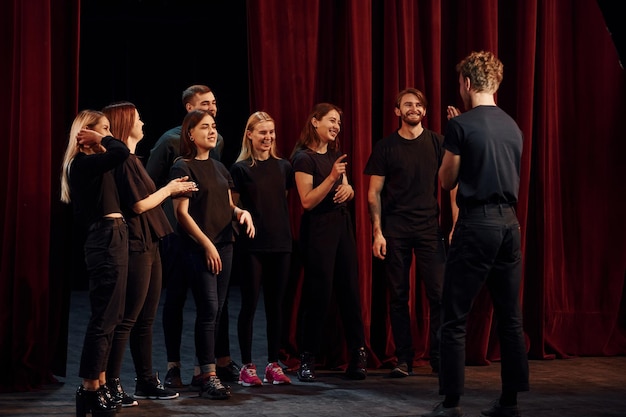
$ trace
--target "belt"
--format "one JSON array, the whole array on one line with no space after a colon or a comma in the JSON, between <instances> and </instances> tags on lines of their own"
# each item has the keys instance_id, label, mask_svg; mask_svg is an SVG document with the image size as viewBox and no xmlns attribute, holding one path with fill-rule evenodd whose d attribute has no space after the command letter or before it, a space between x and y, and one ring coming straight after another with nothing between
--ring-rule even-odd
<instances>
[{"instance_id":1,"label":"belt","mask_svg":"<svg viewBox=\"0 0 626 417\"><path fill-rule=\"evenodd\" d=\"M481 212L485 213L490 212L496 210L501 212L505 210L514 210L514 206L509 203L488 203L484 204L478 204L460 207L459 208L459 212L468 214L472 213Z\"/></svg>"}]
</instances>

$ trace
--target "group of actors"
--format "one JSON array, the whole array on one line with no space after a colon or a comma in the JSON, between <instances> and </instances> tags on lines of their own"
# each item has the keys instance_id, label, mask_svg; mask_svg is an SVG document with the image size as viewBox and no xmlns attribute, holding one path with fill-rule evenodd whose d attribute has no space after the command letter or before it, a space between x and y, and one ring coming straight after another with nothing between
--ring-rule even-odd
<instances>
[{"instance_id":1,"label":"group of actors","mask_svg":"<svg viewBox=\"0 0 626 417\"><path fill-rule=\"evenodd\" d=\"M99 111L81 110L72 124L61 173L61 201L72 204L76 222L84 231L84 259L89 282L90 318L85 335L79 370L82 383L76 393L76 416L111 416L122 407L137 406L137 399L175 399L182 386L180 349L185 299L190 290L196 305L194 335L196 363L190 385L195 386L203 398L226 399L231 397L230 381L249 387L292 383L279 363L282 329L282 305L289 278L293 243L288 206L288 192L296 188L303 209L299 240L304 272L298 340L300 356L297 378L303 382L316 381L316 355L320 355L326 318L335 292L349 357L344 376L354 380L366 379L368 359L359 290L359 275L355 235L348 204L356 195L349 181L346 158L338 143L343 111L332 103L318 103L309 114L289 160L277 155L274 118L260 110L249 116L243 135L240 154L230 170L220 161L225 141L216 128L217 101L209 86L193 85L183 92L182 101L187 113L181 125L168 131L156 142L145 164L134 153L143 136L143 122L136 107L130 102L116 102ZM394 110L400 121L398 130L375 144L363 173L370 177L367 199L372 226L372 255L384 261L389 300L389 313L397 361L389 376L400 378L411 375L414 355L410 324L409 299L412 286L410 274L413 255L417 275L423 280L429 304L429 359L444 399L426 417L463 415L459 401L464 392L466 322L476 295L486 285L493 301L502 358L502 395L480 414L484 417L520 416L516 393L528 390L528 364L519 297L522 271L520 226L516 215L523 136L515 121L494 103L503 75L503 64L491 51L473 52L457 64L459 91L466 111L449 106L444 136L422 127L428 102L421 91L409 87L398 94ZM228 339L228 295L235 240L241 244L244 263L240 280L241 304L237 325L242 367L231 360ZM163 326L168 367L163 384L152 369L153 326L165 280ZM267 364L259 374L252 358L253 319L262 289L267 325ZM439 227L438 186L451 191L454 227L449 239ZM120 381L122 361L128 343L137 377L133 396L126 393Z\"/></svg>"}]
</instances>

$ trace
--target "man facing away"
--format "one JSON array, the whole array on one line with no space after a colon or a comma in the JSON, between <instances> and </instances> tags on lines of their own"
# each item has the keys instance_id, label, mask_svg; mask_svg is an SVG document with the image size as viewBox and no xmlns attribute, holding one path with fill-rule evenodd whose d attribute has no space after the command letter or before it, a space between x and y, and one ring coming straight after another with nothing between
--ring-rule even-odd
<instances>
[{"instance_id":1,"label":"man facing away","mask_svg":"<svg viewBox=\"0 0 626 417\"><path fill-rule=\"evenodd\" d=\"M180 374L180 352L183 324L183 310L189 284L179 276L177 262L179 258L179 237L172 233L162 241L164 280L167 288L163 312L163 326L168 362L168 370L164 382L165 387L180 388L185 386L182 382ZM169 172L174 160L180 156L179 150L181 126L177 126L165 132L157 141L151 151L146 166L147 171L157 186L161 187L169 181ZM218 377L223 381L236 382L239 377L239 367L230 357L228 301L227 297L220 316L216 338L216 356ZM198 109L207 111L215 118L217 113L217 103L213 91L206 85L192 85L182 92L182 102L187 112ZM176 231L176 221L171 200L169 197L163 204L164 210L172 226ZM224 139L218 132L217 145L210 153L210 157L219 161L224 148ZM192 385L200 384L199 379L193 378ZM200 371L197 366L194 375L199 375Z\"/></svg>"},{"instance_id":2,"label":"man facing away","mask_svg":"<svg viewBox=\"0 0 626 417\"><path fill-rule=\"evenodd\" d=\"M499 399L481 413L481 417L518 417L517 393L529 389L529 373L519 297L522 273L521 235L515 207L518 200L519 180L523 139L522 133L514 120L496 105L494 96L503 78L503 66L500 60L490 52L473 52L457 64L459 91L467 112L461 114L455 107L448 107L448 120L444 143L445 153L439 176L443 187L448 190L458 185L457 200L459 212L447 261L444 282L441 336L441 360L439 378L439 393L445 396L442 403L424 417L461 417L460 396L464 394L466 324L473 302L483 285L487 286L492 299L500 344L502 393Z\"/></svg>"},{"instance_id":3,"label":"man facing away","mask_svg":"<svg viewBox=\"0 0 626 417\"><path fill-rule=\"evenodd\" d=\"M373 255L384 261L386 278L389 294L389 313L396 351L397 364L389 376L399 378L408 376L412 371L414 352L410 323L409 302L411 290L416 291L421 278L425 287L430 309L429 354L432 370L436 373L439 369L439 345L437 332L440 324L440 314L445 258L445 243L439 224L438 190L439 186L437 174L443 155L442 136L423 127L422 122L426 114L427 99L422 92L414 88L408 88L398 93L394 112L400 119L401 124L398 130L376 143L363 173L370 176L368 195L369 209L373 232ZM415 255L416 277L409 277L413 254Z\"/></svg>"}]
</instances>

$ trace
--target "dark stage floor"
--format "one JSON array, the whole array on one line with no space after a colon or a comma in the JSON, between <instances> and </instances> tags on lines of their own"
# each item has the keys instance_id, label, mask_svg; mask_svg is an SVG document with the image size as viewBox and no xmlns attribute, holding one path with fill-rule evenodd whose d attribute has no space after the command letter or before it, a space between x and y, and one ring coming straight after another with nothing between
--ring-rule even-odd
<instances>
[{"instance_id":1,"label":"dark stage floor","mask_svg":"<svg viewBox=\"0 0 626 417\"><path fill-rule=\"evenodd\" d=\"M120 416L181 416L279 417L288 416L311 417L346 416L354 417L367 416L375 417L418 416L430 410L441 399L437 394L437 379L430 374L430 367L415 369L415 375L402 379L387 379L388 369L371 369L366 381L352 381L344 379L341 373L321 370L318 383L299 383L294 373L288 373L294 384L286 386L265 385L258 388L232 387L233 394L231 400L215 401L198 397L196 392L182 390L180 398L173 400L139 400L139 406L121 410ZM626 357L600 357L545 361L531 361L531 392L520 394L519 401L523 417L626 417ZM40 392L0 394L0 416L73 416L75 411L74 393L80 382L77 376L82 341L89 309L85 292L75 292L72 296L67 378L59 378L59 384L48 386ZM478 416L480 411L498 396L500 366L496 363L489 366L467 368L467 393L462 399L462 406L466 416ZM183 380L190 380L193 369L193 302L191 298L185 312L187 325L183 339ZM265 365L265 330L263 309L256 315L253 357L258 367ZM164 376L166 364L162 335L160 311L155 327L154 366ZM240 362L236 333L236 317L239 306L238 287L231 290L231 348L235 361ZM131 395L134 390L134 375L130 353L126 353L122 381Z\"/></svg>"}]
</instances>

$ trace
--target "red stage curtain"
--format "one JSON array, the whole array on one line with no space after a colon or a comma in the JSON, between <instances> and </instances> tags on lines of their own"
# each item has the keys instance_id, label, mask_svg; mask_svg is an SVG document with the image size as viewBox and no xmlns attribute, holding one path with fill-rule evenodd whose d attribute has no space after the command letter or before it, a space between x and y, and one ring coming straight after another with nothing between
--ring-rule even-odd
<instances>
[{"instance_id":1,"label":"red stage curtain","mask_svg":"<svg viewBox=\"0 0 626 417\"><path fill-rule=\"evenodd\" d=\"M0 390L28 390L54 380L53 373L64 375L64 362L58 372L54 372L57 351L64 356L66 351L67 318L62 315L69 308L63 287L63 277L49 273L50 265L58 263L50 255L52 212L58 212L59 167L66 141L67 115L76 109L66 106L76 100L76 81L78 7L76 1L33 0L28 2L9 0L0 5L0 24L4 34L1 38L0 80L2 84L0 99L0 129L4 146L0 162L4 177L0 184L2 233L0 275L0 358Z\"/></svg>"},{"instance_id":2,"label":"red stage curtain","mask_svg":"<svg viewBox=\"0 0 626 417\"><path fill-rule=\"evenodd\" d=\"M606 29L599 6L595 1L515 2L492 0L458 1L369 1L332 7L325 0L291 7L276 0L249 1L251 109L269 108L278 122L280 146L286 156L290 153L308 110L315 101L331 100L346 110L341 141L350 156L351 178L356 185L355 214L362 271L362 298L374 353L381 362L393 359L393 343L388 325L381 269L370 255L370 231L366 201L367 180L361 172L372 144L399 126L392 108L397 91L410 85L422 89L429 99L427 128L444 132L446 104L460 105L455 64L472 50L488 49L497 52L505 64L505 78L497 97L499 104L517 120L525 136L518 214L522 225L525 260L523 303L530 357L539 358L626 353L623 328L617 323L624 282L626 245L621 235L626 223L616 210L624 200L616 170L618 157L625 148L616 117L625 111L624 70L619 67L615 48ZM477 298L468 326L468 364L486 364L499 358L490 300L486 291ZM426 358L428 314L420 287L411 301L414 317L413 329L418 363ZM442 192L442 226L450 230L449 196ZM368 52L372 61L371 78L354 69L365 64ZM298 294L294 291L290 334L294 336ZM296 226L301 211L295 198L293 222ZM371 52L366 51L365 41L371 42ZM333 332L330 339L341 337Z\"/></svg>"}]
</instances>

